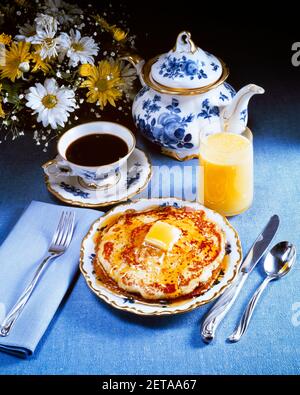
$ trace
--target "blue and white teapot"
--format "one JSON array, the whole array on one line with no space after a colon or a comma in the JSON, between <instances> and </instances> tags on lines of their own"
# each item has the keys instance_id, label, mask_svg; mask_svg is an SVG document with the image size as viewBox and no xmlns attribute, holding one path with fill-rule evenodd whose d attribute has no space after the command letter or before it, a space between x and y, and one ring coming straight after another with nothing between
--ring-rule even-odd
<instances>
[{"instance_id":1,"label":"blue and white teapot","mask_svg":"<svg viewBox=\"0 0 300 395\"><path fill-rule=\"evenodd\" d=\"M223 130L229 130L234 133L240 133L245 130L247 123L247 108L249 99L255 94L264 93L264 89L253 84L245 86L237 94L232 86L225 82L229 74L229 70L223 61L195 46L189 32L184 31L178 35L175 47L169 52L154 58L146 62L136 54L125 58L135 66L143 87L134 99L132 111L135 124L142 134L151 141L161 146L162 152L179 160L187 160L198 156L200 132L205 129L208 133Z\"/></svg>"}]
</instances>

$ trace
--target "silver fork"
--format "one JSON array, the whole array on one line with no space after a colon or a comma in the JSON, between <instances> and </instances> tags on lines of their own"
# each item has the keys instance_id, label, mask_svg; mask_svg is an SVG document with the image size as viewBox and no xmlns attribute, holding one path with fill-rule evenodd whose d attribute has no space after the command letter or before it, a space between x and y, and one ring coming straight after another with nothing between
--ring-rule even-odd
<instances>
[{"instance_id":1,"label":"silver fork","mask_svg":"<svg viewBox=\"0 0 300 395\"><path fill-rule=\"evenodd\" d=\"M20 315L23 309L30 297L37 283L50 260L54 259L61 255L66 251L71 241L74 229L75 220L75 216L74 212L63 212L60 218L59 223L54 234L46 256L38 267L32 279L16 303L5 318L0 328L0 336L4 337L8 335L14 324Z\"/></svg>"}]
</instances>

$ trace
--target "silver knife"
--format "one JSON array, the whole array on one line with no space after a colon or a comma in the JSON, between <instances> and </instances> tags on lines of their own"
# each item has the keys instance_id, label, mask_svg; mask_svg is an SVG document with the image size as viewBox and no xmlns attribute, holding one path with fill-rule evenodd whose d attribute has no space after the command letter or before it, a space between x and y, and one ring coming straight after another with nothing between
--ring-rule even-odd
<instances>
[{"instance_id":1,"label":"silver knife","mask_svg":"<svg viewBox=\"0 0 300 395\"><path fill-rule=\"evenodd\" d=\"M204 342L209 343L214 339L216 329L224 318L234 303L247 278L258 262L263 256L275 235L279 225L279 219L278 215L273 215L262 232L255 241L242 264L237 277L234 281L220 297L206 315L202 323L201 330L201 336Z\"/></svg>"}]
</instances>

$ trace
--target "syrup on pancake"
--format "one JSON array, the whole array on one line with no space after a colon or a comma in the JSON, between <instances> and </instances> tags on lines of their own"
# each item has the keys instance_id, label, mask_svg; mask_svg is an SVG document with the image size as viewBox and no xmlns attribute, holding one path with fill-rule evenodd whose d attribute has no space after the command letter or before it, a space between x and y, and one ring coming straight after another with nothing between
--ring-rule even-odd
<instances>
[{"instance_id":1,"label":"syrup on pancake","mask_svg":"<svg viewBox=\"0 0 300 395\"><path fill-rule=\"evenodd\" d=\"M170 300L202 293L208 289L214 283L221 271L225 252L225 241L223 233L219 226L207 218L203 210L194 210L188 207L180 208L169 207L158 207L141 212L132 211L119 215L102 229L97 237L97 256L95 260L95 271L103 279L106 275L110 282L127 293L138 295L147 300ZM144 244L144 238L155 221L163 221L177 227L181 232L181 237L175 244L170 252L164 254L160 249Z\"/></svg>"}]
</instances>

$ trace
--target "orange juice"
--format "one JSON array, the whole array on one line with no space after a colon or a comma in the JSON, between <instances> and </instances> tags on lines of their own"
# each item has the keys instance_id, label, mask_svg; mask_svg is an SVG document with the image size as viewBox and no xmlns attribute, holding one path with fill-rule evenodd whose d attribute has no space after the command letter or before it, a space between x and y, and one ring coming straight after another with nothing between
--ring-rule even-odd
<instances>
[{"instance_id":1,"label":"orange juice","mask_svg":"<svg viewBox=\"0 0 300 395\"><path fill-rule=\"evenodd\" d=\"M248 128L243 134L236 134L228 132L221 132L200 137L200 173L202 188L199 188L199 199L202 204L224 215L229 216L238 214L246 210L251 206L253 198L253 157L252 134Z\"/></svg>"}]
</instances>

